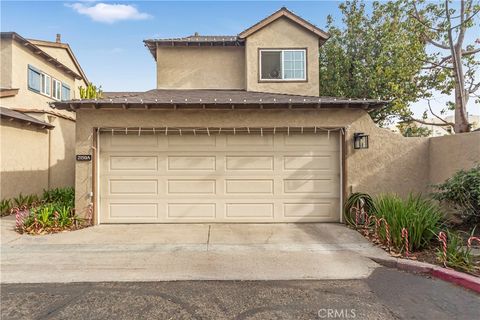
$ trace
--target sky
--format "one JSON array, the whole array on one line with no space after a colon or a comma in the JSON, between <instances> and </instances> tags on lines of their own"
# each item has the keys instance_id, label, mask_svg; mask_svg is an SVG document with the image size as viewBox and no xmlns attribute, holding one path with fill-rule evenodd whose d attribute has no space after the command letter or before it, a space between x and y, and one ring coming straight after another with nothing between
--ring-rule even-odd
<instances>
[{"instance_id":1,"label":"sky","mask_svg":"<svg viewBox=\"0 0 480 320\"><path fill-rule=\"evenodd\" d=\"M142 41L149 38L180 37L197 33L205 35L235 35L284 6L321 28L325 27L327 15L331 15L339 23L341 18L338 1L174 1L115 1L5 1L1 0L1 31L14 31L27 38L55 41L56 34L60 32L63 42L69 43L90 81L101 86L104 91L145 91L156 87L155 62L149 51L145 48ZM419 102L411 107L418 117L425 111L425 102ZM438 95L432 103L437 111L444 106L445 98ZM480 113L480 106L469 103L469 112L476 114Z\"/></svg>"}]
</instances>

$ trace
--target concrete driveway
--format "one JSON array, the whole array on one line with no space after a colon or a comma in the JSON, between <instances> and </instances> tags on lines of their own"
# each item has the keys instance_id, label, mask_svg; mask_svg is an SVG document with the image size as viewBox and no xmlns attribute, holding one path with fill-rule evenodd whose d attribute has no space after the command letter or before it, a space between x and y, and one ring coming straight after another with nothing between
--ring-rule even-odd
<instances>
[{"instance_id":1,"label":"concrete driveway","mask_svg":"<svg viewBox=\"0 0 480 320\"><path fill-rule=\"evenodd\" d=\"M360 279L368 277L377 266L368 256L386 256L385 252L373 246L357 233L340 224L228 224L124 225L100 225L77 231L41 236L19 235L13 231L14 217L1 218L1 283L85 282L104 281L155 281L178 280L285 280L308 279Z\"/></svg>"}]
</instances>

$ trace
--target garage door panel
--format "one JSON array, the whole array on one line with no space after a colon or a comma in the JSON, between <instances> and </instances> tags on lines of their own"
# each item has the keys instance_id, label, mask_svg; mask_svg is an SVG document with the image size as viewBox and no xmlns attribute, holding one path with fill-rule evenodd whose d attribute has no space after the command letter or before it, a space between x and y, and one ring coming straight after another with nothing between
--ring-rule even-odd
<instances>
[{"instance_id":1,"label":"garage door panel","mask_svg":"<svg viewBox=\"0 0 480 320\"><path fill-rule=\"evenodd\" d=\"M242 156L236 155L238 156L227 156L225 161L225 170L227 171L248 170L252 170L256 171L261 170L274 170L274 156Z\"/></svg>"},{"instance_id":2,"label":"garage door panel","mask_svg":"<svg viewBox=\"0 0 480 320\"><path fill-rule=\"evenodd\" d=\"M213 220L216 216L216 203L202 203L193 202L189 203L167 203L167 219L184 220L204 218Z\"/></svg>"},{"instance_id":3,"label":"garage door panel","mask_svg":"<svg viewBox=\"0 0 480 320\"><path fill-rule=\"evenodd\" d=\"M284 217L289 218L300 218L304 217L309 218L319 217L327 218L331 217L331 213L334 208L333 198L332 201L325 201L325 200L314 202L298 202L284 203L283 208L283 213Z\"/></svg>"},{"instance_id":4,"label":"garage door panel","mask_svg":"<svg viewBox=\"0 0 480 320\"><path fill-rule=\"evenodd\" d=\"M168 156L167 161L167 170L181 170L185 171L196 170L203 170L214 171L216 168L216 156Z\"/></svg>"},{"instance_id":5,"label":"garage door panel","mask_svg":"<svg viewBox=\"0 0 480 320\"><path fill-rule=\"evenodd\" d=\"M111 156L110 159L110 170L158 170L158 157L154 156Z\"/></svg>"},{"instance_id":6,"label":"garage door panel","mask_svg":"<svg viewBox=\"0 0 480 320\"><path fill-rule=\"evenodd\" d=\"M154 219L158 218L158 203L124 203L120 202L118 203L114 202L109 204L108 211L108 218L113 219L117 218L126 219L133 219L131 220L140 219Z\"/></svg>"},{"instance_id":7,"label":"garage door panel","mask_svg":"<svg viewBox=\"0 0 480 320\"><path fill-rule=\"evenodd\" d=\"M333 179L328 178L320 179L302 179L297 178L293 179L284 179L284 193L288 194L291 193L321 194L332 196L338 193L338 186Z\"/></svg>"},{"instance_id":8,"label":"garage door panel","mask_svg":"<svg viewBox=\"0 0 480 320\"><path fill-rule=\"evenodd\" d=\"M216 180L191 179L168 179L167 184L167 194L184 194L186 195L191 194L193 195L198 194L205 194L216 195Z\"/></svg>"},{"instance_id":9,"label":"garage door panel","mask_svg":"<svg viewBox=\"0 0 480 320\"><path fill-rule=\"evenodd\" d=\"M172 151L176 147L182 147L186 146L199 147L203 147L208 146L213 147L217 145L217 136L205 136L207 135L199 136L195 136L189 135L185 136L175 135L167 136L168 146Z\"/></svg>"},{"instance_id":10,"label":"garage door panel","mask_svg":"<svg viewBox=\"0 0 480 320\"><path fill-rule=\"evenodd\" d=\"M283 169L286 171L302 171L309 170L322 171L335 170L335 167L338 166L338 157L333 154L327 154L325 155L288 155L283 157Z\"/></svg>"},{"instance_id":11,"label":"garage door panel","mask_svg":"<svg viewBox=\"0 0 480 320\"><path fill-rule=\"evenodd\" d=\"M253 203L247 202L243 203L235 202L230 203L226 203L225 208L225 214L226 218L255 219L263 219L267 218L272 219L274 218L274 202L266 203Z\"/></svg>"},{"instance_id":12,"label":"garage door panel","mask_svg":"<svg viewBox=\"0 0 480 320\"><path fill-rule=\"evenodd\" d=\"M340 185L338 135L332 134L329 139L326 134L287 136L280 134L274 135L253 135L178 136L157 135L155 144L155 139L135 144L138 139L122 139L116 142L117 135L102 134L100 142L100 223L112 223L239 222L294 222L339 221Z\"/></svg>"},{"instance_id":13,"label":"garage door panel","mask_svg":"<svg viewBox=\"0 0 480 320\"><path fill-rule=\"evenodd\" d=\"M225 195L250 194L260 194L264 195L269 194L273 194L274 190L274 179L235 179L225 179Z\"/></svg>"},{"instance_id":14,"label":"garage door panel","mask_svg":"<svg viewBox=\"0 0 480 320\"><path fill-rule=\"evenodd\" d=\"M158 182L155 178L154 180L150 179L110 179L109 182L109 195L119 195L142 194L147 194L154 195L158 194Z\"/></svg>"}]
</instances>

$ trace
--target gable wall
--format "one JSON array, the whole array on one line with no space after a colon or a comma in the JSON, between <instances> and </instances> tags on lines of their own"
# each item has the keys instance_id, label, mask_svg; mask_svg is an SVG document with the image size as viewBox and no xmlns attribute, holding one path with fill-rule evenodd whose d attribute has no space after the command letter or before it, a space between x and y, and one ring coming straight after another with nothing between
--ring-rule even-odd
<instances>
[{"instance_id":1,"label":"gable wall","mask_svg":"<svg viewBox=\"0 0 480 320\"><path fill-rule=\"evenodd\" d=\"M246 70L247 90L252 91L283 93L302 95L319 96L318 51L319 41L317 36L298 25L287 18L282 17L268 25L246 38ZM307 48L307 82L259 82L259 48L274 49Z\"/></svg>"}]
</instances>

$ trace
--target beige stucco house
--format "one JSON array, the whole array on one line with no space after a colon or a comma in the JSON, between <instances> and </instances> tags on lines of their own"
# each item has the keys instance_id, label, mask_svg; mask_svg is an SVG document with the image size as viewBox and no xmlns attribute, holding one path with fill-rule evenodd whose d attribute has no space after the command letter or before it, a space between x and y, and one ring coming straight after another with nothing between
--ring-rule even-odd
<instances>
[{"instance_id":1,"label":"beige stucco house","mask_svg":"<svg viewBox=\"0 0 480 320\"><path fill-rule=\"evenodd\" d=\"M14 32L1 32L0 51L1 70L0 89L0 128L1 156L0 160L1 180L0 193L2 199L14 197L21 193L26 194L40 194L44 189L74 185L75 145L75 112L53 109L49 104L55 101L69 100L79 98L79 85L85 86L88 80L68 44L62 43L59 34L55 42L27 39Z\"/></svg>"},{"instance_id":2,"label":"beige stucco house","mask_svg":"<svg viewBox=\"0 0 480 320\"><path fill-rule=\"evenodd\" d=\"M385 106L385 101L326 97L319 96L318 51L330 35L284 8L235 36L207 36L195 35L183 38L153 39L143 41L157 63L157 88L146 92L109 93L99 100L73 100L54 103L57 109L75 111L77 116L76 151L78 156L86 155L76 165L76 211L85 216L93 215L95 223L172 223L184 222L203 223L226 222L337 222L342 220L341 207L346 196L352 191L405 193L426 190L430 180L429 154L431 150L428 139L404 138L374 125L367 111Z\"/></svg>"}]
</instances>

